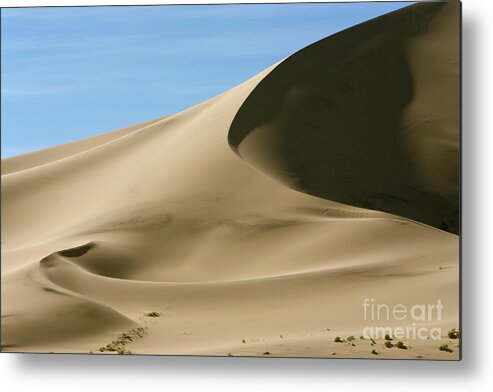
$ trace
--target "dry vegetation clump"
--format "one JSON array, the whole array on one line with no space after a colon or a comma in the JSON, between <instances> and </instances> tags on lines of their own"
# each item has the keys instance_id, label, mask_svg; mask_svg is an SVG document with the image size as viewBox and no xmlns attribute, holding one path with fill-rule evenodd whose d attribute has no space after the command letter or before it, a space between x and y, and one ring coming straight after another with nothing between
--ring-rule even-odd
<instances>
[{"instance_id":1,"label":"dry vegetation clump","mask_svg":"<svg viewBox=\"0 0 493 392\"><path fill-rule=\"evenodd\" d=\"M116 339L104 346L99 348L99 352L107 352L119 354L134 354L126 348L126 345L134 341L143 337L146 333L146 327L138 327L130 330L119 335Z\"/></svg>"}]
</instances>

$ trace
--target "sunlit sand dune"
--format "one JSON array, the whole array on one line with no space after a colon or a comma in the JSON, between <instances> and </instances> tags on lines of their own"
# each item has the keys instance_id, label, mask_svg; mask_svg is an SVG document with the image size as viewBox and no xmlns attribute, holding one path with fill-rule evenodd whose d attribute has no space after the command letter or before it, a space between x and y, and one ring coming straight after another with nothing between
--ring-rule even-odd
<instances>
[{"instance_id":1,"label":"sunlit sand dune","mask_svg":"<svg viewBox=\"0 0 493 392\"><path fill-rule=\"evenodd\" d=\"M365 23L314 44L225 93L181 113L48 150L2 160L2 351L168 354L458 359L458 341L447 338L447 331L459 326L459 255L458 226L458 90L456 86L459 12L458 3L421 3ZM413 320L364 319L365 298L387 306L443 303L441 316L414 322L420 327L441 329L438 339L402 338L408 349L386 348L383 339L359 339L366 326L407 327ZM438 350L447 343L453 352ZM431 66L423 61L433 53Z\"/></svg>"}]
</instances>

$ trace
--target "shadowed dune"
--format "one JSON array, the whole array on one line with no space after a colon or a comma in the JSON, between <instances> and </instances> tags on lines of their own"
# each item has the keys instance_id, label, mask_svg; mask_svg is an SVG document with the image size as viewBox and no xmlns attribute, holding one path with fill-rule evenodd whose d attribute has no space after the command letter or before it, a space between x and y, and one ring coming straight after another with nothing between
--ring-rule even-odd
<instances>
[{"instance_id":1,"label":"shadowed dune","mask_svg":"<svg viewBox=\"0 0 493 392\"><path fill-rule=\"evenodd\" d=\"M236 115L229 132L229 143L240 156L260 171L304 192L339 202L401 215L458 234L459 178L459 29L459 7L453 3L422 3L392 13L341 32L316 43L286 59L255 88Z\"/></svg>"},{"instance_id":2,"label":"shadowed dune","mask_svg":"<svg viewBox=\"0 0 493 392\"><path fill-rule=\"evenodd\" d=\"M328 87L341 76L332 77L332 61L339 67L345 56L329 56L334 41L343 53L360 39L353 68L344 63L354 89L375 72L380 76L381 60L369 56L366 69L357 53L364 53L379 25L390 34L389 26L414 15L426 16L430 32L415 35L417 40L435 36L434 29L447 19L452 27L457 24L457 4L438 6L423 3L348 30L313 45L225 93L181 113L81 141L2 161L2 351L78 352L96 351L134 328L146 328L146 335L124 346L130 351L144 354L261 355L268 351L272 356L373 357L371 341L362 340L353 345L334 343L335 336L360 336L368 321L363 318L362 303L365 298L374 298L389 305L444 302L442 318L422 322L423 327L441 327L443 342L448 329L458 326L459 286L458 236L400 216L401 214L431 225L435 223L398 209L397 197L429 212L437 194L446 201L437 206L432 219L445 219L452 228L452 210L445 206L454 197L420 188L426 196L408 195L408 184L419 186L411 167L397 159L405 151L390 125L415 121L428 108L426 91L395 98L384 126L373 142L355 126L367 112L368 132L375 132L375 123L383 113L384 94L392 91L379 91L371 102L377 109L364 112L362 108L369 92L336 94ZM383 350L380 357L457 359L458 353L439 352L437 340L412 340L412 350ZM320 127L325 121L332 122L342 133L339 140L322 146L335 131L322 127L318 144L302 129L300 134L290 125L305 123ZM426 143L436 157L443 153L444 163L431 171L448 183L443 174L450 169L448 150ZM401 73L411 75L410 52L390 58L402 65ZM420 160L423 124L419 122L412 149ZM411 40L397 39L382 46L412 47ZM333 198L309 195L328 188L337 190ZM364 201L387 200L386 208L372 203L372 209L361 208ZM355 177L348 177L347 157L358 170ZM390 320L389 327L406 326L409 320ZM371 191L371 183L385 191L386 199ZM389 164L389 179L369 169L381 170ZM300 86L282 102L293 81ZM432 129L433 139L440 146L446 144ZM396 182L391 174L400 171L404 179ZM353 113L344 112L351 99L355 109ZM418 79L409 77L398 89ZM316 184L315 170L320 170L320 184ZM382 135L383 152L376 154ZM307 67L312 75L304 82ZM291 148L297 143L300 157ZM236 148L243 160L230 149ZM401 147L392 155L389 149ZM329 101L320 103L323 94Z\"/></svg>"}]
</instances>

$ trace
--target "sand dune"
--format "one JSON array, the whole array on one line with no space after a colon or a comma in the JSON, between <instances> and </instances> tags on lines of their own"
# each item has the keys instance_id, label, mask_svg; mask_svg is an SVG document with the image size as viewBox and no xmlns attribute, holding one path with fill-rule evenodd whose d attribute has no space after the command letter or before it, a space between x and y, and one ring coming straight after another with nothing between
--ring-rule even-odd
<instances>
[{"instance_id":1,"label":"sand dune","mask_svg":"<svg viewBox=\"0 0 493 392\"><path fill-rule=\"evenodd\" d=\"M434 105L446 80L440 79L442 63L454 59L455 34L443 34L444 25L458 25L458 4L422 3L360 25L318 42L229 91L184 112L89 139L2 161L2 351L95 352L109 343L137 354L175 354L458 359L457 344L446 339L446 330L459 326L459 237L434 227L445 222L453 233L457 228L457 133L455 87L451 86L449 101ZM361 336L364 326L376 324L363 318L363 302L366 297L391 305L431 304L440 299L445 306L440 320L423 321L419 325L442 328L441 340L406 339L409 349L384 349L383 340L336 343L334 337ZM428 93L425 57L438 44L433 63L435 94ZM409 319L382 323L393 327L409 325ZM448 342L454 353L439 351L437 346ZM411 32L403 21L426 27ZM346 57L357 42L354 58ZM400 32L395 39L389 36L396 28Z\"/></svg>"},{"instance_id":2,"label":"sand dune","mask_svg":"<svg viewBox=\"0 0 493 392\"><path fill-rule=\"evenodd\" d=\"M352 28L309 46L284 61L255 88L236 115L229 134L229 142L242 158L263 172L307 193L348 204L395 213L458 234L459 156L459 24L459 9L458 4L430 3L422 4L412 10L404 9Z\"/></svg>"}]
</instances>

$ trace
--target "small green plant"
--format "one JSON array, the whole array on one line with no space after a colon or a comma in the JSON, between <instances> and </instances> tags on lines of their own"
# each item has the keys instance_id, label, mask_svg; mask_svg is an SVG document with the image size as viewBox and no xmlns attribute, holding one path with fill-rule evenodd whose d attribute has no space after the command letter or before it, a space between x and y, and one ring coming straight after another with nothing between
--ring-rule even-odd
<instances>
[{"instance_id":1,"label":"small green plant","mask_svg":"<svg viewBox=\"0 0 493 392\"><path fill-rule=\"evenodd\" d=\"M336 339L335 337L334 342L340 343L344 341L338 336L336 336Z\"/></svg>"},{"instance_id":2,"label":"small green plant","mask_svg":"<svg viewBox=\"0 0 493 392\"><path fill-rule=\"evenodd\" d=\"M364 336L360 336L359 339L361 340L365 340L365 337Z\"/></svg>"},{"instance_id":3,"label":"small green plant","mask_svg":"<svg viewBox=\"0 0 493 392\"><path fill-rule=\"evenodd\" d=\"M395 347L400 348L398 349L403 349L407 350L408 348L402 341L398 341L395 345Z\"/></svg>"},{"instance_id":4,"label":"small green plant","mask_svg":"<svg viewBox=\"0 0 493 392\"><path fill-rule=\"evenodd\" d=\"M267 355L265 356L270 355L270 352L267 351L263 353L263 355Z\"/></svg>"},{"instance_id":5,"label":"small green plant","mask_svg":"<svg viewBox=\"0 0 493 392\"><path fill-rule=\"evenodd\" d=\"M384 347L391 348L394 346L390 341L385 341L384 345L386 346Z\"/></svg>"},{"instance_id":6,"label":"small green plant","mask_svg":"<svg viewBox=\"0 0 493 392\"><path fill-rule=\"evenodd\" d=\"M393 339L389 336L391 335L387 334L385 336L385 340L392 341Z\"/></svg>"},{"instance_id":7,"label":"small green plant","mask_svg":"<svg viewBox=\"0 0 493 392\"><path fill-rule=\"evenodd\" d=\"M354 341L356 338L355 337L351 335L352 336L347 337L347 341L350 342Z\"/></svg>"},{"instance_id":8,"label":"small green plant","mask_svg":"<svg viewBox=\"0 0 493 392\"><path fill-rule=\"evenodd\" d=\"M457 328L452 328L452 329L448 331L448 337L451 339L459 339L460 335L459 330L455 329Z\"/></svg>"},{"instance_id":9,"label":"small green plant","mask_svg":"<svg viewBox=\"0 0 493 392\"><path fill-rule=\"evenodd\" d=\"M445 345L441 345L439 348L440 351L443 351L451 353L453 352L453 350L449 348L447 344L443 344Z\"/></svg>"},{"instance_id":10,"label":"small green plant","mask_svg":"<svg viewBox=\"0 0 493 392\"><path fill-rule=\"evenodd\" d=\"M144 314L146 317L150 317L155 318L160 317L162 314L159 312L151 311L153 312L149 312Z\"/></svg>"},{"instance_id":11,"label":"small green plant","mask_svg":"<svg viewBox=\"0 0 493 392\"><path fill-rule=\"evenodd\" d=\"M244 339L242 339L242 343L246 343L246 340Z\"/></svg>"},{"instance_id":12,"label":"small green plant","mask_svg":"<svg viewBox=\"0 0 493 392\"><path fill-rule=\"evenodd\" d=\"M372 338L369 340L371 340L371 344L372 346L376 345L376 341Z\"/></svg>"},{"instance_id":13,"label":"small green plant","mask_svg":"<svg viewBox=\"0 0 493 392\"><path fill-rule=\"evenodd\" d=\"M379 353L374 349L370 352L375 355L379 355Z\"/></svg>"}]
</instances>

